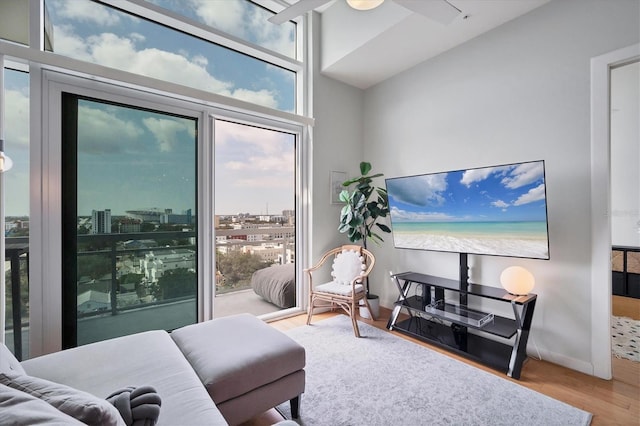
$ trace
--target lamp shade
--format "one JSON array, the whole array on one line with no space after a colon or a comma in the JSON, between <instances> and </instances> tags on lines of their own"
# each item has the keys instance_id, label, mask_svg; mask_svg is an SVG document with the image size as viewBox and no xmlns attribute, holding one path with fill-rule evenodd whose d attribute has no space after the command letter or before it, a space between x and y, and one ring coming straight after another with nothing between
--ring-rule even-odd
<instances>
[{"instance_id":1,"label":"lamp shade","mask_svg":"<svg viewBox=\"0 0 640 426\"><path fill-rule=\"evenodd\" d=\"M348 5L354 9L359 10L368 10L373 9L377 7L382 4L384 0L346 0Z\"/></svg>"},{"instance_id":2,"label":"lamp shade","mask_svg":"<svg viewBox=\"0 0 640 426\"><path fill-rule=\"evenodd\" d=\"M502 287L511 294L518 295L527 295L534 288L535 280L532 274L526 269L519 266L512 266L505 269L501 274L500 279Z\"/></svg>"}]
</instances>

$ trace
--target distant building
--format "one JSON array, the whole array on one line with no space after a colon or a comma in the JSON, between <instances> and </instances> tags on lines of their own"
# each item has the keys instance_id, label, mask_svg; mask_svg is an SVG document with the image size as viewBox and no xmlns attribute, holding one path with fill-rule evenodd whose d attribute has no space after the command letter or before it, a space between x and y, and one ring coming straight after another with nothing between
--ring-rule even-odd
<instances>
[{"instance_id":1,"label":"distant building","mask_svg":"<svg viewBox=\"0 0 640 426\"><path fill-rule=\"evenodd\" d=\"M287 246L280 244L275 245L263 244L264 245L251 247L247 246L243 247L243 252L260 256L262 260L276 264L295 263L295 251Z\"/></svg>"},{"instance_id":2,"label":"distant building","mask_svg":"<svg viewBox=\"0 0 640 426\"><path fill-rule=\"evenodd\" d=\"M139 233L141 230L141 222L140 220L128 217L124 217L118 221L118 233Z\"/></svg>"},{"instance_id":3,"label":"distant building","mask_svg":"<svg viewBox=\"0 0 640 426\"><path fill-rule=\"evenodd\" d=\"M111 209L107 209L102 211L94 210L92 212L91 229L90 234L107 234L111 233Z\"/></svg>"},{"instance_id":4,"label":"distant building","mask_svg":"<svg viewBox=\"0 0 640 426\"><path fill-rule=\"evenodd\" d=\"M172 209L148 208L150 209L130 210L126 211L127 216L145 222L155 222L160 223L161 217L166 214L172 214Z\"/></svg>"},{"instance_id":5,"label":"distant building","mask_svg":"<svg viewBox=\"0 0 640 426\"><path fill-rule=\"evenodd\" d=\"M195 251L187 249L177 249L173 250L166 250L155 253L151 252L145 254L145 258L140 261L141 270L144 274L148 282L154 283L168 271L178 269L186 269L191 270L195 269L196 263L196 256Z\"/></svg>"},{"instance_id":6,"label":"distant building","mask_svg":"<svg viewBox=\"0 0 640 426\"><path fill-rule=\"evenodd\" d=\"M128 240L124 242L123 243L124 248L129 249L143 249L157 247L158 245L156 241L155 240L147 239L144 239L140 240Z\"/></svg>"},{"instance_id":7,"label":"distant building","mask_svg":"<svg viewBox=\"0 0 640 426\"><path fill-rule=\"evenodd\" d=\"M82 293L77 296L77 310L82 313L102 311L110 309L111 304L110 295L111 294L93 290L89 290Z\"/></svg>"},{"instance_id":8,"label":"distant building","mask_svg":"<svg viewBox=\"0 0 640 426\"><path fill-rule=\"evenodd\" d=\"M14 221L9 221L5 222L5 231L17 230L24 229L29 229L29 221L27 220L12 220Z\"/></svg>"},{"instance_id":9,"label":"distant building","mask_svg":"<svg viewBox=\"0 0 640 426\"><path fill-rule=\"evenodd\" d=\"M192 210L189 209L181 214L166 213L160 216L160 223L167 224L182 224L191 225L193 222Z\"/></svg>"}]
</instances>

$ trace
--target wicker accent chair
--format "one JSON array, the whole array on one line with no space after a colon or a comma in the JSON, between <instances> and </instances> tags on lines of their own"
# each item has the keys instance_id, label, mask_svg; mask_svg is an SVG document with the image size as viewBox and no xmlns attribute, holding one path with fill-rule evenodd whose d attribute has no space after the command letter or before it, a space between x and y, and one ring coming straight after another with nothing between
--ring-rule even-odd
<instances>
[{"instance_id":1,"label":"wicker accent chair","mask_svg":"<svg viewBox=\"0 0 640 426\"><path fill-rule=\"evenodd\" d=\"M356 315L361 299L368 310L372 319L376 319L366 297L365 279L371 271L375 263L375 258L371 252L358 245L344 245L326 252L317 264L304 270L308 276L309 290L309 301L307 321L307 325L311 324L314 308L342 308L351 318L356 338L361 336L357 324ZM312 273L316 271L321 270L322 266L331 263L332 271L332 281L314 286Z\"/></svg>"}]
</instances>

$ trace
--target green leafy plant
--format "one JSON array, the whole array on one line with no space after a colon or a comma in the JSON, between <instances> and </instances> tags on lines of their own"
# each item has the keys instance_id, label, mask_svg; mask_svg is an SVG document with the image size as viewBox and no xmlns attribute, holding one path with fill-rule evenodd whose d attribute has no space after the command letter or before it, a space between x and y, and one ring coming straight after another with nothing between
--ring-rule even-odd
<instances>
[{"instance_id":1,"label":"green leafy plant","mask_svg":"<svg viewBox=\"0 0 640 426\"><path fill-rule=\"evenodd\" d=\"M373 186L373 179L384 175L380 173L369 176L372 166L367 162L360 162L360 176L346 181L341 184L347 188L341 192L339 198L341 202L345 203L340 214L339 232L346 233L350 241L356 243L362 240L364 248L367 248L367 240L371 240L378 244L384 241L382 237L374 231L379 231L390 234L391 230L386 224L378 222L380 218L388 217L389 209L387 192L385 188Z\"/></svg>"}]
</instances>

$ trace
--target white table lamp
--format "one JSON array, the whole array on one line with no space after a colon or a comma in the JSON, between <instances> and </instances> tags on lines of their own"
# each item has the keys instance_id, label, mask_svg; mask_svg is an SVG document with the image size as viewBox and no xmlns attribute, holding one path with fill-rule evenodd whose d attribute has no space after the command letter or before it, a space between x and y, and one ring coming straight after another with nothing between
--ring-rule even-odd
<instances>
[{"instance_id":1,"label":"white table lamp","mask_svg":"<svg viewBox=\"0 0 640 426\"><path fill-rule=\"evenodd\" d=\"M514 295L527 295L534 288L535 280L532 274L525 268L518 266L512 266L507 268L501 273L500 280L502 286L505 290Z\"/></svg>"}]
</instances>

